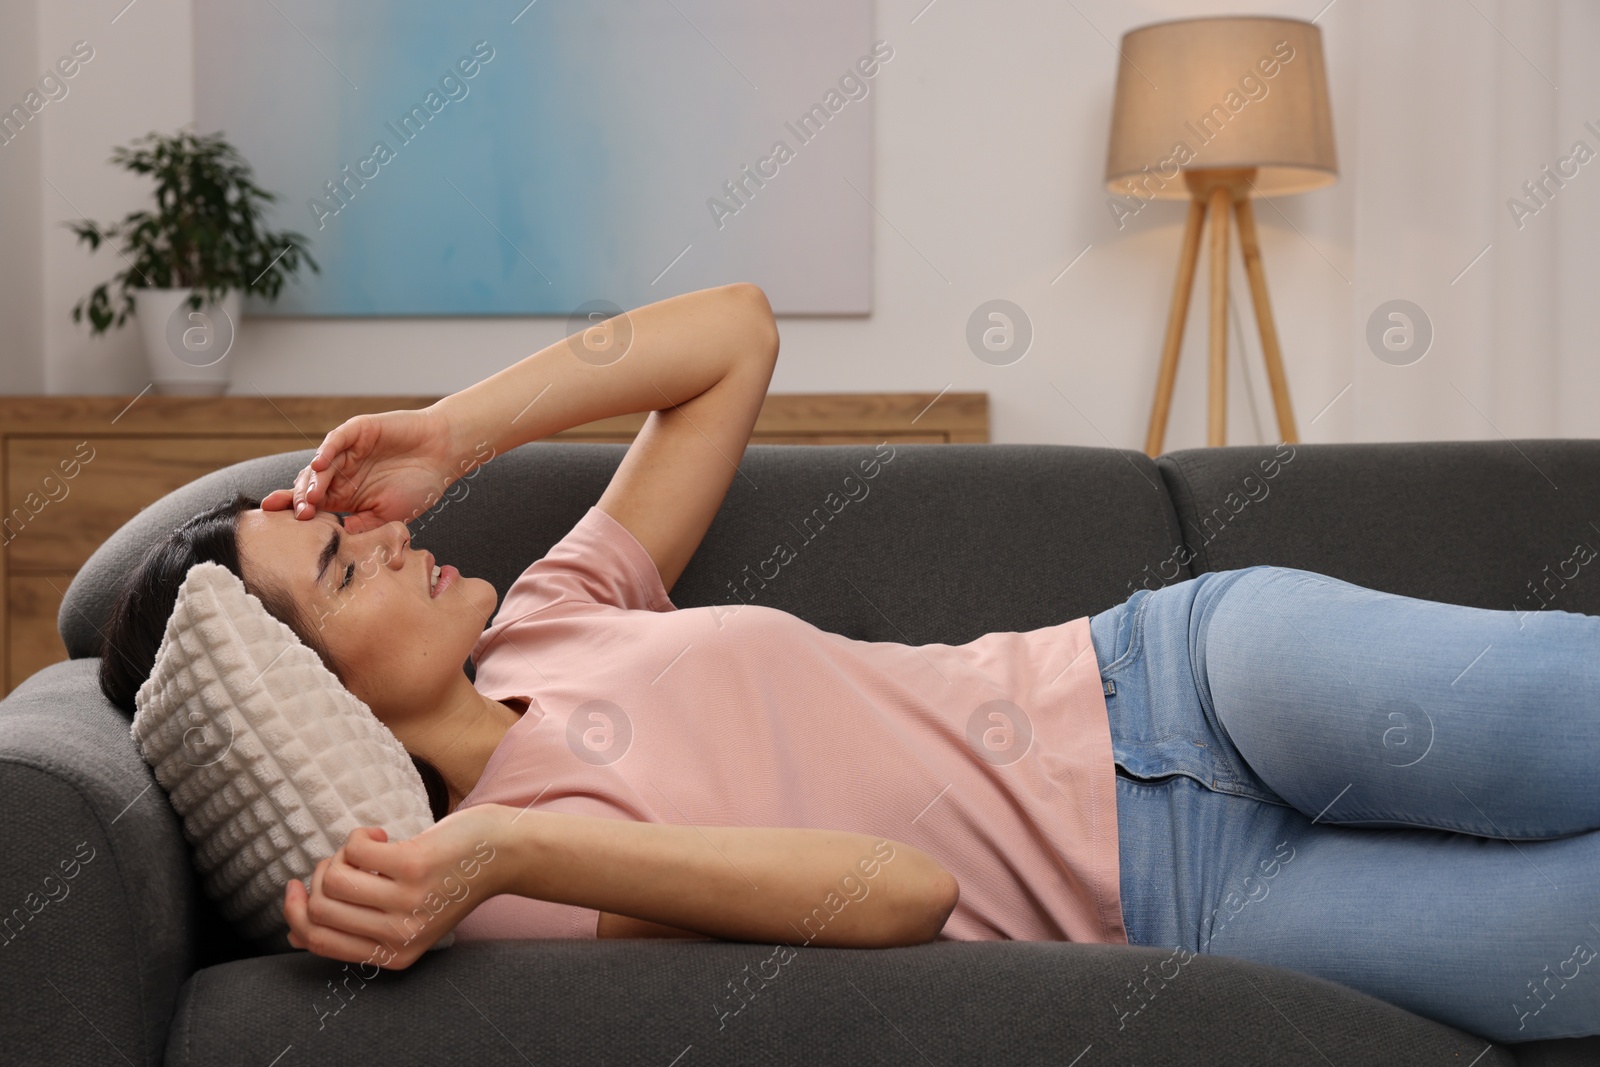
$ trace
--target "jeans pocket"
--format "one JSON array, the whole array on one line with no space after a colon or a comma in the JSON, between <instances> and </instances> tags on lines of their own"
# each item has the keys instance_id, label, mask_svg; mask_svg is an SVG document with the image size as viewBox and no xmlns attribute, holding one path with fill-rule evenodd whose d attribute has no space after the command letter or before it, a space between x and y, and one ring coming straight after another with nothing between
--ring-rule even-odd
<instances>
[{"instance_id":1,"label":"jeans pocket","mask_svg":"<svg viewBox=\"0 0 1600 1067\"><path fill-rule=\"evenodd\" d=\"M1138 774L1129 770L1120 762L1115 762L1114 767L1115 775L1136 783L1145 784L1155 784L1167 781L1180 775L1181 772L1174 771L1150 775ZM1193 777L1191 774L1183 776Z\"/></svg>"},{"instance_id":2,"label":"jeans pocket","mask_svg":"<svg viewBox=\"0 0 1600 1067\"><path fill-rule=\"evenodd\" d=\"M1097 654L1104 653L1107 659L1099 663L1099 673L1104 679L1123 669L1136 658L1143 645L1143 629L1145 608L1150 594L1147 590L1138 590L1124 603L1096 617L1107 631L1114 622L1115 630L1102 641L1095 642ZM1096 629L1092 619L1091 637Z\"/></svg>"}]
</instances>

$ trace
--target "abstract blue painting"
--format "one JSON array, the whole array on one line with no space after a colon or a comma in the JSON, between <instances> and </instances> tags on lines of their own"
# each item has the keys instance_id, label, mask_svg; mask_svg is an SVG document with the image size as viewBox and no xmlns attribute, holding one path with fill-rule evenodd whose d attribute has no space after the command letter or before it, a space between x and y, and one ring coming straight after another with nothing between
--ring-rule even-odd
<instances>
[{"instance_id":1,"label":"abstract blue painting","mask_svg":"<svg viewBox=\"0 0 1600 1067\"><path fill-rule=\"evenodd\" d=\"M202 133L221 131L253 166L258 184L280 196L265 224L304 233L323 273L300 272L274 304L249 299L246 313L268 315L565 315L594 300L628 308L698 288L740 280L761 284L778 313L865 314L871 310L872 106L881 74L894 61L894 42L874 38L871 0L811 0L801 5L732 0L263 0L195 0L196 127Z\"/></svg>"}]
</instances>

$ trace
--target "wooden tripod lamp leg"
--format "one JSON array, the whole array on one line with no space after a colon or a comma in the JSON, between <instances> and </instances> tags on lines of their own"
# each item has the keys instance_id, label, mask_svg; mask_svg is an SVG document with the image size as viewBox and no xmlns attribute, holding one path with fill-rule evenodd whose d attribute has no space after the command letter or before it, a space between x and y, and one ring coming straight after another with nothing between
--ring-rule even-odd
<instances>
[{"instance_id":1,"label":"wooden tripod lamp leg","mask_svg":"<svg viewBox=\"0 0 1600 1067\"><path fill-rule=\"evenodd\" d=\"M1169 415L1182 339L1195 275L1206 208L1205 201L1196 196L1190 202L1172 297L1155 394L1147 433L1146 454L1153 458L1160 454Z\"/></svg>"},{"instance_id":2,"label":"wooden tripod lamp leg","mask_svg":"<svg viewBox=\"0 0 1600 1067\"><path fill-rule=\"evenodd\" d=\"M1297 444L1298 438L1276 331L1269 301L1252 208L1248 197L1241 197L1235 204L1243 260L1248 277L1279 428L1284 442Z\"/></svg>"},{"instance_id":3,"label":"wooden tripod lamp leg","mask_svg":"<svg viewBox=\"0 0 1600 1067\"><path fill-rule=\"evenodd\" d=\"M1232 198L1229 188L1220 184L1211 190L1209 210L1211 231L1211 257L1208 446L1222 446L1225 442L1226 418L1226 364L1229 212Z\"/></svg>"}]
</instances>

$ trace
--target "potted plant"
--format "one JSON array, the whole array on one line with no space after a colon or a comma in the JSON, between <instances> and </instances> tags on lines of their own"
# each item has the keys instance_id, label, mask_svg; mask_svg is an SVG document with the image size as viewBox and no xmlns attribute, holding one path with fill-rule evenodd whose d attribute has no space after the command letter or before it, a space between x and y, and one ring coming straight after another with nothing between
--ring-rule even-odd
<instances>
[{"instance_id":1,"label":"potted plant","mask_svg":"<svg viewBox=\"0 0 1600 1067\"><path fill-rule=\"evenodd\" d=\"M94 250L103 242L119 241L127 268L79 302L71 312L75 323L87 313L95 336L137 314L150 372L159 393L220 394L226 389L231 367L225 360L238 326L241 293L253 293L273 301L302 260L320 274L302 235L291 231L273 233L260 228L261 207L280 198L253 184L251 168L224 139L220 131L207 137L182 129L169 137L154 132L114 150L110 161L130 171L154 176L156 210L131 212L120 223L102 227L88 220L64 223ZM108 291L113 283L120 288L115 302Z\"/></svg>"}]
</instances>

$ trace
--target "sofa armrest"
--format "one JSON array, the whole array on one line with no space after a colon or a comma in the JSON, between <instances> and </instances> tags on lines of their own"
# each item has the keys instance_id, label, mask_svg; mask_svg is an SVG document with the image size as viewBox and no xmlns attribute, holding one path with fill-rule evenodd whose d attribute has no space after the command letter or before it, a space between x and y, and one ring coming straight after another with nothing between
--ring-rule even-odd
<instances>
[{"instance_id":1,"label":"sofa armrest","mask_svg":"<svg viewBox=\"0 0 1600 1067\"><path fill-rule=\"evenodd\" d=\"M96 682L97 658L57 663L35 674L0 703L0 960L0 999L8 1006L0 1020L0 1048L48 1050L51 1061L161 1064L168 1028L180 986L196 965L195 882L179 820L130 738L128 718L101 695Z\"/></svg>"}]
</instances>

